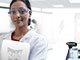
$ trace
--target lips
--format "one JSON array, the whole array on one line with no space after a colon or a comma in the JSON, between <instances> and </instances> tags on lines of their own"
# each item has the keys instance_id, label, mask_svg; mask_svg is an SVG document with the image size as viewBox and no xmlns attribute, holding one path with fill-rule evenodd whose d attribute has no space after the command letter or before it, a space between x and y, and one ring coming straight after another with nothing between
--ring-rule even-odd
<instances>
[{"instance_id":1,"label":"lips","mask_svg":"<svg viewBox=\"0 0 80 60\"><path fill-rule=\"evenodd\" d=\"M23 21L23 19L19 20L16 21Z\"/></svg>"},{"instance_id":2,"label":"lips","mask_svg":"<svg viewBox=\"0 0 80 60\"><path fill-rule=\"evenodd\" d=\"M24 21L22 20L24 19L17 19L13 21L18 24Z\"/></svg>"},{"instance_id":3,"label":"lips","mask_svg":"<svg viewBox=\"0 0 80 60\"><path fill-rule=\"evenodd\" d=\"M22 20L24 19L18 19L14 20L14 22L24 21Z\"/></svg>"},{"instance_id":4,"label":"lips","mask_svg":"<svg viewBox=\"0 0 80 60\"><path fill-rule=\"evenodd\" d=\"M23 21L23 19L19 20L22 21Z\"/></svg>"}]
</instances>

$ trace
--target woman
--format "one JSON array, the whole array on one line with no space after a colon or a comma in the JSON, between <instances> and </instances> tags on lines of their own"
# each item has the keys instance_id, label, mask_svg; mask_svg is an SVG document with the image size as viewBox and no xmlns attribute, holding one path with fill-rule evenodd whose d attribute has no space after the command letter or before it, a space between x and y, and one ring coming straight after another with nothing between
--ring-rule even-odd
<instances>
[{"instance_id":1,"label":"woman","mask_svg":"<svg viewBox=\"0 0 80 60\"><path fill-rule=\"evenodd\" d=\"M32 12L30 2L27 0L12 0L11 4L10 5L10 9L9 13L12 21L16 28L13 32L8 34L3 37L1 37L1 40L6 39L16 41L22 42L26 42L30 44L30 51L28 59L29 58L28 60L46 60L47 52L47 43L44 37L43 37L39 34L36 33L33 29L29 30L28 27L29 23L30 25L30 20Z\"/></svg>"}]
</instances>

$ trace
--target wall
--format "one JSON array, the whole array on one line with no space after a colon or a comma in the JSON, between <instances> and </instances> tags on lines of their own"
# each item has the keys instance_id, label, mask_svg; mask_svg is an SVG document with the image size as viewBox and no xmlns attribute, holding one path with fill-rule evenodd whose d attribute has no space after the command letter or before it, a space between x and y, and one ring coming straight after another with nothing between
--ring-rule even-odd
<instances>
[{"instance_id":1,"label":"wall","mask_svg":"<svg viewBox=\"0 0 80 60\"><path fill-rule=\"evenodd\" d=\"M76 38L77 35L78 37L79 33L78 35L76 34L77 32L76 28L80 23L80 21L77 26L76 19L78 19L74 17L77 15L75 14L80 13L80 9L78 8L55 8L57 9L53 8L55 9L50 9L50 12L54 13L52 14L46 14L42 13L41 17L42 15L41 19L42 18L41 22L42 20L42 26L41 33L47 37L49 43L63 42L75 41L79 42L79 38ZM49 13L49 10L48 9L44 9L44 11L48 11Z\"/></svg>"}]
</instances>

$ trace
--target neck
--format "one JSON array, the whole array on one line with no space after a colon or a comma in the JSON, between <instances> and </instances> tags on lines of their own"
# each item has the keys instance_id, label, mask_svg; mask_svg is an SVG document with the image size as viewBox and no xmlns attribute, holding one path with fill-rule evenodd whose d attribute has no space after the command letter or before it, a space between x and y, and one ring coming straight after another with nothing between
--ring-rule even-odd
<instances>
[{"instance_id":1,"label":"neck","mask_svg":"<svg viewBox=\"0 0 80 60\"><path fill-rule=\"evenodd\" d=\"M15 30L15 34L13 35L18 36L24 35L23 36L29 31L28 27L22 27L20 28L16 28Z\"/></svg>"}]
</instances>

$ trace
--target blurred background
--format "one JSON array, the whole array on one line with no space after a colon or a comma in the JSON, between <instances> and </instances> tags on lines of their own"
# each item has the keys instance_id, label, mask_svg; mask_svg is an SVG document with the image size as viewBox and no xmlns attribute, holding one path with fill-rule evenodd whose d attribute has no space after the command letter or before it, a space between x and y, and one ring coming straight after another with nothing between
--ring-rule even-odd
<instances>
[{"instance_id":1,"label":"blurred background","mask_svg":"<svg viewBox=\"0 0 80 60\"><path fill-rule=\"evenodd\" d=\"M68 48L66 44L66 42L71 42L71 41L79 43L80 41L80 0L30 0L32 8L32 15L31 20L32 18L32 25L31 23L30 27L35 29L37 33L39 33L46 37L48 42L48 55L47 60L55 60L53 59L57 60L59 59L59 60L63 59L61 60L65 60L67 53ZM9 9L9 5L11 1L12 0L0 0L0 35L3 34L13 31L15 27L14 27L12 23L9 15L8 14Z\"/></svg>"}]
</instances>

